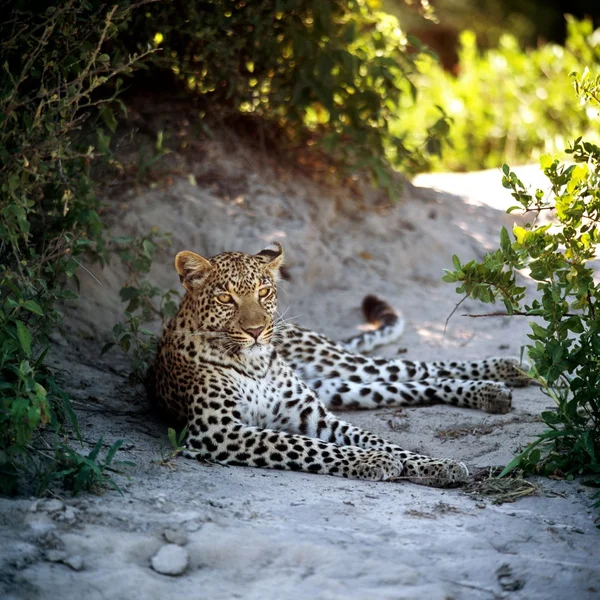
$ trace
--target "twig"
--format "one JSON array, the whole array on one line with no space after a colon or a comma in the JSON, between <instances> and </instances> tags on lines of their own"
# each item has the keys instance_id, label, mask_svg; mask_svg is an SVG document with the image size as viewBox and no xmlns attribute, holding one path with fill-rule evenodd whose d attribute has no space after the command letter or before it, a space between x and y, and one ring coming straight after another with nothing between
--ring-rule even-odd
<instances>
[{"instance_id":1,"label":"twig","mask_svg":"<svg viewBox=\"0 0 600 600\"><path fill-rule=\"evenodd\" d=\"M443 580L451 584L474 590L481 591L485 592L493 596L494 600L495 599L500 597L494 590L487 588L468 583L464 582L447 579Z\"/></svg>"},{"instance_id":2,"label":"twig","mask_svg":"<svg viewBox=\"0 0 600 600\"><path fill-rule=\"evenodd\" d=\"M514 311L510 313L502 311L497 311L497 312L478 314L462 314L461 316L465 317L474 318L488 317L507 316L515 316L538 317L542 317L542 315L534 313L523 312L519 311ZM570 313L564 313L562 316L569 317L580 316L582 315Z\"/></svg>"},{"instance_id":3,"label":"twig","mask_svg":"<svg viewBox=\"0 0 600 600\"><path fill-rule=\"evenodd\" d=\"M83 269L101 286L103 285L101 281L88 269L85 266L72 256L70 256L70 259L77 263L77 265Z\"/></svg>"},{"instance_id":4,"label":"twig","mask_svg":"<svg viewBox=\"0 0 600 600\"><path fill-rule=\"evenodd\" d=\"M468 295L465 295L455 306L447 318L445 322L444 329L444 335L445 335L449 321L454 314L462 303L468 298Z\"/></svg>"}]
</instances>

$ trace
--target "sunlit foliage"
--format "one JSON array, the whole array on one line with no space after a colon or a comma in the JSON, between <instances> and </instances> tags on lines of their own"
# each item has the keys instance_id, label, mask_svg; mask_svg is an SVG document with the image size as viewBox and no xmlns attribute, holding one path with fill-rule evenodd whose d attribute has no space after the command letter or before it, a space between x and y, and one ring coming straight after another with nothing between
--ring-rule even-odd
<instances>
[{"instance_id":1,"label":"sunlit foliage","mask_svg":"<svg viewBox=\"0 0 600 600\"><path fill-rule=\"evenodd\" d=\"M445 147L442 158L432 156L423 169L459 171L498 167L504 162L520 164L537 160L542 154L560 152L566 147L568 140L577 135L584 135L589 142L600 142L600 124L587 107L573 103L570 87L566 82L571 72L582 71L586 64L592 71L600 69L600 30L594 31L591 21L578 21L568 17L568 36L565 47L549 44L524 52L514 37L507 32L501 37L499 47L481 52L478 48L474 34L467 31L461 35L459 74L455 76L442 70L436 62L425 56L419 58L418 67L422 74L413 79L420 92L419 104L404 107L393 130L398 136L408 131L418 137L421 124L434 117L440 105L453 121L449 136L450 147Z\"/></svg>"},{"instance_id":2,"label":"sunlit foliage","mask_svg":"<svg viewBox=\"0 0 600 600\"><path fill-rule=\"evenodd\" d=\"M153 5L133 21L128 31L140 48L150 41L162 49L154 64L174 73L205 100L206 111L221 118L239 113L259 118L265 126L276 128L280 145L297 150L306 146L320 148L336 165L352 170L368 170L380 186L389 188L392 184L387 172L387 166L406 167L423 162L420 156L428 147L438 149L438 144L423 144L424 137L436 140L446 133L443 115L439 112L416 127L418 141L391 128L392 121L405 106L414 104L418 92L412 81L420 48L416 40L409 40L396 18L373 8L377 3L355 0L261 0L251 1L206 0L198 2L172 2ZM422 1L423 10L430 10L428 2Z\"/></svg>"}]
</instances>

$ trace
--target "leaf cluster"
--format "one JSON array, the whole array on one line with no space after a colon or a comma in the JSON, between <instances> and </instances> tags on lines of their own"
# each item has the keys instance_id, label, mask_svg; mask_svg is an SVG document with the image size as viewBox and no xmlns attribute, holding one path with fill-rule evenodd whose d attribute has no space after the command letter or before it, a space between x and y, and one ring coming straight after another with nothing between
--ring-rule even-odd
<instances>
[{"instance_id":1,"label":"leaf cluster","mask_svg":"<svg viewBox=\"0 0 600 600\"><path fill-rule=\"evenodd\" d=\"M104 254L103 229L89 172L91 162L102 152L89 142L92 123L118 92L121 76L130 73L140 56L109 55L104 49L129 16L129 10L73 0L44 3L45 11L32 1L19 0L3 3L3 18L0 24L0 480L2 493L14 492L20 474L37 476L40 491L47 484L72 477L74 491L97 484L102 479L93 464L97 456L82 458L64 442L69 427L83 443L68 395L60 388L46 362L52 334L61 329L60 303L77 300L79 258L89 252L101 261ZM63 456L69 456L69 469L59 469Z\"/></svg>"},{"instance_id":2,"label":"leaf cluster","mask_svg":"<svg viewBox=\"0 0 600 600\"><path fill-rule=\"evenodd\" d=\"M517 314L533 317L526 351L532 363L533 374L540 380L546 393L556 402L555 410L542 412L542 417L549 429L505 468L505 473L518 466L560 476L582 474L591 475L590 482L600 485L600 316L599 312L600 284L595 277L595 261L600 243L600 147L579 137L565 150L576 163L564 163L549 155L542 155L540 163L550 185L550 193L540 190L530 191L507 165L503 166L502 185L510 191L516 202L507 212L519 212L529 218L524 225L514 225L511 237L504 227L501 232L499 249L486 255L482 262L473 261L463 264L454 256L454 270L446 272L444 281L458 283L457 292L484 302L503 301L507 315ZM591 76L587 70L581 75L573 74L576 92L585 100L591 100L600 110L600 78ZM517 283L523 272L536 282L536 297L528 300L525 287Z\"/></svg>"},{"instance_id":3,"label":"leaf cluster","mask_svg":"<svg viewBox=\"0 0 600 600\"><path fill-rule=\"evenodd\" d=\"M259 0L253 1L205 0L197 2L180 1L152 5L132 19L122 40L128 47L143 48L152 43L161 50L153 57L153 68L172 75L205 101L205 113L222 118L237 114L259 118L262 133L265 126L277 129L279 142L292 150L316 146L332 160L331 170L345 172L363 170L371 174L375 183L392 193L394 185L389 165L410 167L423 162L421 155L428 150L438 151L441 138L449 132L444 113L422 123L418 142L396 131L391 125L399 112L416 101L417 89L412 81L416 71L416 56L429 51L401 30L397 18L371 8L375 3L359 0ZM422 2L426 10L430 3Z\"/></svg>"},{"instance_id":4,"label":"leaf cluster","mask_svg":"<svg viewBox=\"0 0 600 600\"><path fill-rule=\"evenodd\" d=\"M120 291L120 298L127 303L125 310L125 320L116 324L113 328L112 334L113 340L104 345L103 354L117 345L132 361L130 379L131 383L144 383L148 368L156 353L158 339L157 334L143 325L160 319L161 329L177 313L180 295L176 290L170 289L165 291L150 282L147 277L150 271L155 250L171 245L171 233L161 233L154 227L147 235L135 237L129 236L113 237L111 250L119 256L128 273L128 279Z\"/></svg>"}]
</instances>

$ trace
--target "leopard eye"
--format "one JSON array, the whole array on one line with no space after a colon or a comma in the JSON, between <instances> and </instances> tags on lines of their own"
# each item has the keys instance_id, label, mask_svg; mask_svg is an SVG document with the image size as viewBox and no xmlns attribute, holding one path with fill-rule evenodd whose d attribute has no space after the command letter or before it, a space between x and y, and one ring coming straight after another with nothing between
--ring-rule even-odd
<instances>
[{"instance_id":1,"label":"leopard eye","mask_svg":"<svg viewBox=\"0 0 600 600\"><path fill-rule=\"evenodd\" d=\"M268 287L264 287L259 290L258 293L259 298L266 298L270 296L272 292L272 288Z\"/></svg>"},{"instance_id":2,"label":"leopard eye","mask_svg":"<svg viewBox=\"0 0 600 600\"><path fill-rule=\"evenodd\" d=\"M218 295L217 294L216 299L217 301L223 304L228 304L232 302L233 300L231 295L227 293L222 293Z\"/></svg>"}]
</instances>

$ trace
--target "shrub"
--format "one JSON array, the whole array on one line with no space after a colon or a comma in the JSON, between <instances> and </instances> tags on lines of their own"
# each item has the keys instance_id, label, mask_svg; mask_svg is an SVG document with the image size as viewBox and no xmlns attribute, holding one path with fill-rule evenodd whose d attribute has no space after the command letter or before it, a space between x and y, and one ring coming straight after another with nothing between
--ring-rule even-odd
<instances>
[{"instance_id":1,"label":"shrub","mask_svg":"<svg viewBox=\"0 0 600 600\"><path fill-rule=\"evenodd\" d=\"M422 50L417 41L406 36L395 17L369 8L377 3L364 0L257 0L252 2L220 0L182 1L154 4L133 19L126 33L141 47L152 41L163 50L155 55L155 64L163 69L162 80L166 73L174 74L205 101L203 113L219 119L239 115L258 117L258 135L277 137L277 144L296 151L312 146L312 164L319 169L313 147L319 147L326 157L324 168L334 173L341 165L343 172L361 170L371 173L376 183L392 191L393 183L388 171L389 165L407 167L422 162L422 148L408 136L396 133L389 127L394 115L416 100L417 90L411 80L415 73L416 58ZM435 141L448 132L444 115L436 114L428 130L425 121L419 124L419 145L425 137L431 141L429 148L437 148Z\"/></svg>"},{"instance_id":2,"label":"shrub","mask_svg":"<svg viewBox=\"0 0 600 600\"><path fill-rule=\"evenodd\" d=\"M514 36L504 33L497 48L483 51L478 50L475 34L466 30L460 36L459 69L457 77L446 72L434 61L423 55L416 62L420 73L413 80L420 93L420 103L404 107L392 129L396 133L413 132L416 137L421 124L437 114L440 105L453 123L448 137L449 147L445 148L441 158L432 155L421 167L425 169L459 171L498 167L504 162L519 164L539 159L542 154L562 152L568 142L570 131L580 132L589 142L600 143L600 129L597 119L590 119L589 108L574 103L563 82L572 71L581 71L586 64L593 69L600 67L600 29L595 31L590 20L580 21L567 17L568 32L565 47L549 43L534 49L523 50Z\"/></svg>"},{"instance_id":3,"label":"shrub","mask_svg":"<svg viewBox=\"0 0 600 600\"><path fill-rule=\"evenodd\" d=\"M590 484L600 485L600 323L600 284L594 279L594 266L589 262L595 259L600 242L600 147L578 138L566 151L577 164L564 164L549 155L542 156L541 166L552 187L548 198L540 189L531 194L507 165L503 166L503 186L511 190L517 204L507 212L518 211L532 218L523 226L514 226L512 241L506 229L502 228L499 249L486 255L482 262L471 261L463 264L454 256L454 271L446 273L444 281L461 283L456 292L485 302L502 301L508 315L526 315L540 320L531 323L530 342L526 347L533 374L542 383L544 392L554 400L557 409L541 413L549 429L541 435L508 465L504 474L518 466L546 474L560 476L588 475ZM592 78L587 71L574 81L580 98L596 111L600 108L600 76ZM525 298L526 288L517 284L517 271L525 268L537 285L537 297L530 301ZM545 224L538 223L543 214L553 219Z\"/></svg>"},{"instance_id":4,"label":"shrub","mask_svg":"<svg viewBox=\"0 0 600 600\"><path fill-rule=\"evenodd\" d=\"M123 236L113 238L112 251L118 254L128 273L128 278L120 292L121 299L128 304L125 309L125 321L115 324L112 333L113 341L106 343L102 350L102 354L117 346L131 359L131 370L129 379L132 384L145 383L147 372L155 356L159 339L157 334L144 326L159 319L163 329L177 312L180 298L179 292L172 289L165 291L151 283L147 277L150 271L155 250L169 246L171 242L171 233L161 233L154 227L147 235L137 237Z\"/></svg>"},{"instance_id":5,"label":"shrub","mask_svg":"<svg viewBox=\"0 0 600 600\"><path fill-rule=\"evenodd\" d=\"M14 492L20 470L38 474L41 488L58 478L77 490L102 483L114 452L103 463L104 467L92 468L100 448L86 458L77 454L61 441L66 420L81 439L68 395L60 388L46 362L51 334L60 328L62 317L56 302L76 299L78 257L89 250L101 258L103 253L102 225L89 174L90 163L99 153L81 137L90 130L88 120L99 111L110 124L112 115L107 106L119 87L118 75L129 73L139 57L110 56L103 51L107 41L117 33L119 24L129 17L129 11L74 0L46 4L46 11L40 11L39 3L24 1L5 3L0 32L0 431L0 492ZM32 437L43 427L50 435ZM108 82L116 85L106 93Z\"/></svg>"}]
</instances>

